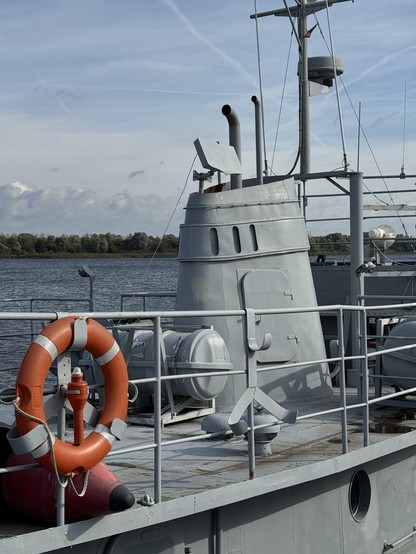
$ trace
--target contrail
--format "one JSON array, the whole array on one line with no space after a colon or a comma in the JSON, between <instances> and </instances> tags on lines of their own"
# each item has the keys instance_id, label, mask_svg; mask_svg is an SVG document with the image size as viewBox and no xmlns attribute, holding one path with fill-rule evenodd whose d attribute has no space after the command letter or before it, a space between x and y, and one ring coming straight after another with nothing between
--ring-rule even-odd
<instances>
[{"instance_id":1,"label":"contrail","mask_svg":"<svg viewBox=\"0 0 416 554\"><path fill-rule=\"evenodd\" d=\"M225 93L217 90L215 91L199 91L175 89L160 89L136 87L99 85L100 86L88 85L56 84L44 84L48 89L55 88L70 89L95 90L122 91L127 92L150 93L185 95L196 95L201 96L201 94L211 95L215 96L220 95L224 95ZM241 92L227 92L227 94L238 96L245 94Z\"/></svg>"},{"instance_id":2,"label":"contrail","mask_svg":"<svg viewBox=\"0 0 416 554\"><path fill-rule=\"evenodd\" d=\"M356 78L349 81L345 86L350 86L350 85L358 82L377 69L386 65L393 59L403 54L416 49L416 45L411 45L413 46L408 46L402 49L388 55L379 60L378 62L359 74Z\"/></svg>"},{"instance_id":3,"label":"contrail","mask_svg":"<svg viewBox=\"0 0 416 554\"><path fill-rule=\"evenodd\" d=\"M54 97L54 98L68 115L75 120L83 131L87 131L85 127L76 115L72 113L66 105L62 100L62 99ZM50 91L51 87L45 82L46 81L38 76L37 77L38 81L45 87L48 92Z\"/></svg>"},{"instance_id":4,"label":"contrail","mask_svg":"<svg viewBox=\"0 0 416 554\"><path fill-rule=\"evenodd\" d=\"M241 64L231 57L225 52L219 48L197 30L194 25L179 9L173 0L164 0L164 3L173 11L186 27L189 33L195 37L198 40L206 45L217 54L225 61L239 71L248 81L252 85L257 86L258 85L257 81Z\"/></svg>"}]
</instances>

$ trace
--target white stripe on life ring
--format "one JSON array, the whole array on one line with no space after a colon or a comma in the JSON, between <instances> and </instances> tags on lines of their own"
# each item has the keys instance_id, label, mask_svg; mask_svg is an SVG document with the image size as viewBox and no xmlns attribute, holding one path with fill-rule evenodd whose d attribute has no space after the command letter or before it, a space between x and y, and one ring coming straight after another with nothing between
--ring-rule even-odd
<instances>
[{"instance_id":1,"label":"white stripe on life ring","mask_svg":"<svg viewBox=\"0 0 416 554\"><path fill-rule=\"evenodd\" d=\"M115 340L111 348L104 354L96 359L96 362L101 366L106 364L110 362L118 353L120 349L116 341Z\"/></svg>"},{"instance_id":2,"label":"white stripe on life ring","mask_svg":"<svg viewBox=\"0 0 416 554\"><path fill-rule=\"evenodd\" d=\"M34 341L34 343L36 343L42 347L48 352L51 357L52 361L54 361L57 357L59 353L58 350L55 345L50 339L43 335L38 335L38 336Z\"/></svg>"}]
</instances>

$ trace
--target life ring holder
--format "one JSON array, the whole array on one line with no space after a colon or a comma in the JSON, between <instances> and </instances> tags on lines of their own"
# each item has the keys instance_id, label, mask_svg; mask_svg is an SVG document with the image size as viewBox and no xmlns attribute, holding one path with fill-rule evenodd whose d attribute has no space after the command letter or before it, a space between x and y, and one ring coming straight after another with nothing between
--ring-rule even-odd
<instances>
[{"instance_id":1,"label":"life ring holder","mask_svg":"<svg viewBox=\"0 0 416 554\"><path fill-rule=\"evenodd\" d=\"M9 433L9 441L15 453L20 454L30 452L37 462L48 470L64 476L73 476L87 471L100 462L108 453L125 428L124 420L127 413L129 382L127 368L123 355L116 341L106 328L91 318L79 318L72 316L67 316L53 322L42 331L29 347L20 366L16 381L16 390L15 413L17 431ZM96 425L89 435L78 444L68 443L58 438L50 432L44 410L43 395L45 380L52 363L61 354L67 351L84 349L90 353L101 368L103 374L105 395L104 404Z\"/></svg>"}]
</instances>

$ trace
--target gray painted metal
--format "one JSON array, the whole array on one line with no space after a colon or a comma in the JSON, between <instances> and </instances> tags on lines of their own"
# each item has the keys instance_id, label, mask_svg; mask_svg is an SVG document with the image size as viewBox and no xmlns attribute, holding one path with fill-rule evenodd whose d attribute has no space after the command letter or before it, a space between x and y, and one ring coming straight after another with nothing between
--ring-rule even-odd
<instances>
[{"instance_id":1,"label":"gray painted metal","mask_svg":"<svg viewBox=\"0 0 416 554\"><path fill-rule=\"evenodd\" d=\"M179 258L180 264L176 309L183 310L267 308L273 306L281 308L307 306L317 306L307 251L309 247L304 221L300 214L294 181L288 180L258 186L190 196L186 209L185 223L181 225ZM294 315L283 318L261 316L248 336L254 336L260 345L268 333L272 338L270 348L260 351L258 364L289 362L326 358L319 317L317 313L299 316ZM280 369L278 379L269 373L261 374L259 385L277 402L309 397L317 399L332 393L327 364L313 364L297 371ZM245 369L247 357L246 331L239 316L226 318L201 317L189 319L182 323L213 326L226 341L234 369ZM223 392L216 399L218 409L232 409L246 387L245 376L236 376L229 379Z\"/></svg>"}]
</instances>

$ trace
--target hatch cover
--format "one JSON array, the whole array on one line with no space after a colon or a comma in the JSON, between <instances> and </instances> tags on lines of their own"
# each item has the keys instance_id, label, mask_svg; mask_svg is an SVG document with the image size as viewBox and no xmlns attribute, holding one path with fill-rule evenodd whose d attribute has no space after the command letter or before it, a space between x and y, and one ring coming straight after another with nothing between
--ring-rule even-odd
<instances>
[{"instance_id":1,"label":"hatch cover","mask_svg":"<svg viewBox=\"0 0 416 554\"><path fill-rule=\"evenodd\" d=\"M245 273L241 280L242 299L244 308L262 309L267 308L289 308L293 306L293 293L291 289L289 279L282 270L252 270ZM297 314L278 314L257 316L256 327L256 337L259 344L261 344L266 333L270 333L272 337L272 343L269 349L257 352L257 360L261 363L285 362L291 360L297 352L297 344L294 321Z\"/></svg>"}]
</instances>

